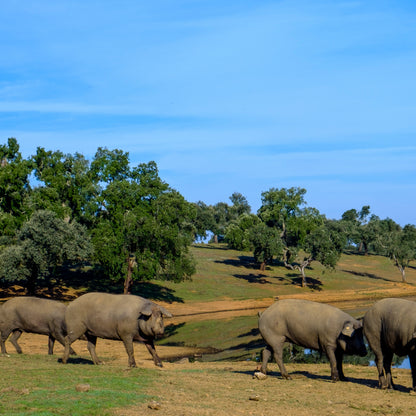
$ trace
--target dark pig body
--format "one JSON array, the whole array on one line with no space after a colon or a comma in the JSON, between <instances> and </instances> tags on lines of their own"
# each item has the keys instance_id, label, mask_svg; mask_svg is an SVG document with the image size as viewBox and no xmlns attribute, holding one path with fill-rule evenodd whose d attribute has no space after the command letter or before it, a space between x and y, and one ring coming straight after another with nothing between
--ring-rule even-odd
<instances>
[{"instance_id":1,"label":"dark pig body","mask_svg":"<svg viewBox=\"0 0 416 416\"><path fill-rule=\"evenodd\" d=\"M362 323L336 307L306 300L289 299L277 301L261 314L259 320L259 331L268 345L263 351L263 358L261 370L266 375L268 361L273 353L283 378L290 379L283 362L283 346L286 341L306 348L320 351L325 353L330 361L332 381L345 380L342 367L342 359L344 354L356 354L362 356L366 356L366 350L363 338Z\"/></svg>"},{"instance_id":2,"label":"dark pig body","mask_svg":"<svg viewBox=\"0 0 416 416\"><path fill-rule=\"evenodd\" d=\"M384 389L388 388L390 389L394 388L391 372L391 366L393 355L404 356L408 355L411 368L413 384L413 390L416 390L416 303L405 299L386 298L375 303L366 313L364 317L364 333L375 356L375 361L379 376L379 386Z\"/></svg>"},{"instance_id":3,"label":"dark pig body","mask_svg":"<svg viewBox=\"0 0 416 416\"><path fill-rule=\"evenodd\" d=\"M53 350L55 339L63 345L65 344L65 322L64 320L66 305L60 302L52 300L33 297L16 297L5 302L0 308L0 330L1 334L0 341L2 354L7 354L6 349L5 342L12 332L10 340L19 354L23 352L17 341L23 332L33 333L45 335L49 336L48 349L48 353L53 355ZM72 349L70 353L74 353Z\"/></svg>"},{"instance_id":4,"label":"dark pig body","mask_svg":"<svg viewBox=\"0 0 416 416\"><path fill-rule=\"evenodd\" d=\"M123 341L128 357L128 363L131 368L136 366L134 356L133 341L143 342L152 356L156 365L162 366L161 360L156 353L153 340L164 333L163 316L171 317L172 315L164 308L142 297L131 295L121 295L93 292L81 296L68 305L65 316L67 328L67 333L63 363L67 363L70 345L77 339L85 335L88 342L87 346L94 364L100 363L95 351L97 337L107 339L119 340Z\"/></svg>"}]
</instances>

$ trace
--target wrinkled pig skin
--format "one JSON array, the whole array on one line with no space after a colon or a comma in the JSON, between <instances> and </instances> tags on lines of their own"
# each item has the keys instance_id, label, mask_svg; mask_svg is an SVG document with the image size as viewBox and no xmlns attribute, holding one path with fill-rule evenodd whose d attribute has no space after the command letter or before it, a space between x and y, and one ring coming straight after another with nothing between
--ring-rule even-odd
<instances>
[{"instance_id":1,"label":"wrinkled pig skin","mask_svg":"<svg viewBox=\"0 0 416 416\"><path fill-rule=\"evenodd\" d=\"M366 356L366 349L363 338L362 323L339 309L329 305L305 300L287 299L277 301L262 313L259 318L259 330L267 345L263 352L261 372L267 374L267 365L272 353L278 365L283 378L290 379L283 362L283 346L286 341L306 348L325 352L330 362L332 381L346 380L343 372L342 361L344 354Z\"/></svg>"},{"instance_id":2,"label":"wrinkled pig skin","mask_svg":"<svg viewBox=\"0 0 416 416\"><path fill-rule=\"evenodd\" d=\"M81 296L69 304L66 311L65 318L67 329L67 335L65 341L65 350L62 362L66 363L69 357L70 345L77 339L85 336L88 342L87 346L94 364L101 364L95 352L97 337L106 339L121 340L124 344L128 357L128 364L131 368L136 366L133 345L134 340L143 342L152 356L155 364L162 367L162 363L154 348L154 339L164 334L164 327L163 316L172 317L171 313L161 306L147 299L133 295L123 295L93 292Z\"/></svg>"}]
</instances>

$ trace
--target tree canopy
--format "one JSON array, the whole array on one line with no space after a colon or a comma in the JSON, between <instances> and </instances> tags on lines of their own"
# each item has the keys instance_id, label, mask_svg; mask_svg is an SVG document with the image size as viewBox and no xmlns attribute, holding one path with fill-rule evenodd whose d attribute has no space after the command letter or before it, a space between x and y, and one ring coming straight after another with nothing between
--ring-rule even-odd
<instances>
[{"instance_id":1,"label":"tree canopy","mask_svg":"<svg viewBox=\"0 0 416 416\"><path fill-rule=\"evenodd\" d=\"M101 219L93 231L93 241L96 248L95 257L107 275L114 280L124 279L124 292L130 293L133 280L146 280L157 278L178 281L191 276L195 272L194 262L188 250L194 235L192 223L194 212L192 205L186 202L184 198L160 179L156 164L152 161L148 164L142 164L112 181L102 193Z\"/></svg>"},{"instance_id":2,"label":"tree canopy","mask_svg":"<svg viewBox=\"0 0 416 416\"><path fill-rule=\"evenodd\" d=\"M235 192L229 197L230 204L222 201L209 205L202 201L190 203L160 177L155 161L133 165L128 152L117 149L98 148L93 158L89 161L81 153L67 154L38 147L35 154L26 159L22 157L17 139L9 138L6 144L0 146L0 282L21 281L31 293L41 279L48 279L59 271L64 264L88 261L91 268L104 279L124 284L124 293L131 292L134 281L142 282L151 279L165 279L177 282L190 278L197 268L189 249L192 243L212 234L214 243L221 237L232 249L250 251L261 270L276 261L291 270L297 270L301 276L302 286L307 284L306 270L314 260L329 268L334 268L343 250L356 249L365 255L373 253L389 257L401 272L402 280L406 281L405 269L416 259L416 226L409 224L402 227L389 218L382 219L371 213L370 206L365 204L359 211L353 208L343 212L341 220L329 220L315 208L308 206L305 199L306 189L298 187L284 188L271 188L261 194L261 206L256 214L252 212L247 200L241 193Z\"/></svg>"},{"instance_id":3,"label":"tree canopy","mask_svg":"<svg viewBox=\"0 0 416 416\"><path fill-rule=\"evenodd\" d=\"M307 282L305 270L313 261L317 261L327 267L335 267L345 246L346 237L341 232L335 222L328 221L317 209L306 206L305 196L306 190L302 188L273 188L262 193L262 203L257 216L245 214L230 223L226 232L226 238L229 245L234 248L252 250L255 261L260 264L260 269L264 270L266 266L276 260L282 262L288 269L300 271L303 287Z\"/></svg>"},{"instance_id":4,"label":"tree canopy","mask_svg":"<svg viewBox=\"0 0 416 416\"><path fill-rule=\"evenodd\" d=\"M24 160L19 150L19 146L15 138L9 138L7 145L0 145L0 236L13 236L16 231L28 217L28 204L27 198L31 190L29 178L32 168L32 163L28 160Z\"/></svg>"},{"instance_id":5,"label":"tree canopy","mask_svg":"<svg viewBox=\"0 0 416 416\"><path fill-rule=\"evenodd\" d=\"M29 294L34 294L38 279L47 279L56 273L57 267L68 262L76 263L81 262L89 258L91 251L90 241L85 228L75 222L69 223L59 218L53 211L40 210L34 212L29 220L25 222L17 234L14 244L9 245L0 252L0 278L11 281L24 281Z\"/></svg>"},{"instance_id":6,"label":"tree canopy","mask_svg":"<svg viewBox=\"0 0 416 416\"><path fill-rule=\"evenodd\" d=\"M376 237L374 246L377 253L384 255L390 258L398 269L401 275L402 281L406 283L406 276L405 269L409 266L410 262L416 260L416 228L414 225L408 224L402 227L391 219L388 218L383 220L378 220Z\"/></svg>"},{"instance_id":7,"label":"tree canopy","mask_svg":"<svg viewBox=\"0 0 416 416\"><path fill-rule=\"evenodd\" d=\"M88 259L104 278L124 281L124 292L130 292L134 280L143 281L152 278L179 281L190 277L195 271L195 264L188 248L195 237L195 208L159 177L156 162L141 163L132 167L128 153L118 149L99 148L91 162L79 153L69 154L37 148L36 154L25 160L21 156L16 139L9 139L8 144L0 147L0 238L0 279L24 281L31 292L37 280L49 275L65 262ZM35 180L34 185L30 185L29 179L32 174ZM80 239L88 243L88 247L80 244Z\"/></svg>"}]
</instances>

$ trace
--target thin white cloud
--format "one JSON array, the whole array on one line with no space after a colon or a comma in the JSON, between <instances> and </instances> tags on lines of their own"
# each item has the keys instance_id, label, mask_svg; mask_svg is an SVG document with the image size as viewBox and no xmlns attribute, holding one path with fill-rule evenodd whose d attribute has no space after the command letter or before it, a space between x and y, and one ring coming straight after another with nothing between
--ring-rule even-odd
<instances>
[{"instance_id":1,"label":"thin white cloud","mask_svg":"<svg viewBox=\"0 0 416 416\"><path fill-rule=\"evenodd\" d=\"M379 208L383 205L414 224L415 193L409 178L416 177L414 137L416 132L416 81L414 75L416 60L416 14L411 2L311 1L171 1L141 2L126 0L120 2L44 1L38 2L5 2L0 16L0 137L17 137L24 155L33 154L38 146L70 153L80 152L92 157L98 147L119 148L129 152L133 163L155 160L166 179L192 200L202 199L211 202L225 200L233 191L240 191L258 202L261 192L273 186L301 186L311 190L311 200L333 213L366 204L366 194ZM396 190L407 191L402 210Z\"/></svg>"}]
</instances>

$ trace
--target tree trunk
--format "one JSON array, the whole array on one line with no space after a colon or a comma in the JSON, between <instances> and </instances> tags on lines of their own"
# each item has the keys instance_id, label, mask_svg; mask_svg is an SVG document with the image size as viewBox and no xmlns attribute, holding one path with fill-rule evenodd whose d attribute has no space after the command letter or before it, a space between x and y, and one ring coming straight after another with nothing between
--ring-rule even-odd
<instances>
[{"instance_id":1,"label":"tree trunk","mask_svg":"<svg viewBox=\"0 0 416 416\"><path fill-rule=\"evenodd\" d=\"M127 260L127 272L124 284L124 294L131 294L131 292L133 284L132 274L134 259L129 256Z\"/></svg>"},{"instance_id":2,"label":"tree trunk","mask_svg":"<svg viewBox=\"0 0 416 416\"><path fill-rule=\"evenodd\" d=\"M303 287L307 287L307 280L305 272L306 267L310 265L311 264L313 260L311 258L307 258L298 266L297 267L298 269L301 273L302 277L302 281L301 286Z\"/></svg>"},{"instance_id":3,"label":"tree trunk","mask_svg":"<svg viewBox=\"0 0 416 416\"><path fill-rule=\"evenodd\" d=\"M407 283L406 277L405 274L405 269L406 268L402 267L400 269L402 277L402 282Z\"/></svg>"},{"instance_id":4,"label":"tree trunk","mask_svg":"<svg viewBox=\"0 0 416 416\"><path fill-rule=\"evenodd\" d=\"M364 255L368 256L368 245L365 241L361 241L359 247L359 252L364 252Z\"/></svg>"},{"instance_id":5,"label":"tree trunk","mask_svg":"<svg viewBox=\"0 0 416 416\"><path fill-rule=\"evenodd\" d=\"M31 296L35 295L36 283L38 275L38 272L32 270L30 277L28 277L26 285L26 294L30 296Z\"/></svg>"},{"instance_id":6,"label":"tree trunk","mask_svg":"<svg viewBox=\"0 0 416 416\"><path fill-rule=\"evenodd\" d=\"M26 293L28 296L32 296L35 295L35 280L31 278L29 278L27 282Z\"/></svg>"},{"instance_id":7,"label":"tree trunk","mask_svg":"<svg viewBox=\"0 0 416 416\"><path fill-rule=\"evenodd\" d=\"M396 256L394 254L393 256L393 260L394 258L395 263L399 270L401 274L402 280L402 282L407 283L406 277L405 274L405 266L402 266L399 262Z\"/></svg>"},{"instance_id":8,"label":"tree trunk","mask_svg":"<svg viewBox=\"0 0 416 416\"><path fill-rule=\"evenodd\" d=\"M300 268L300 269L302 276L302 282L301 286L304 287L308 286L307 285L307 282L305 273L305 269L307 265L308 264L302 264Z\"/></svg>"}]
</instances>

